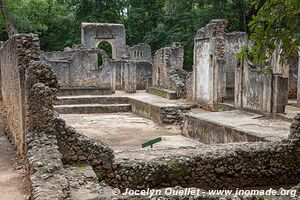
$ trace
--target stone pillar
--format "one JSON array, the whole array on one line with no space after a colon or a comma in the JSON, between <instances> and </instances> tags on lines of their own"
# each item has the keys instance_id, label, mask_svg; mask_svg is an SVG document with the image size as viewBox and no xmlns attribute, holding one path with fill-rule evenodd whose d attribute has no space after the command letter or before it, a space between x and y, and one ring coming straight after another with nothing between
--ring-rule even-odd
<instances>
[{"instance_id":1,"label":"stone pillar","mask_svg":"<svg viewBox=\"0 0 300 200\"><path fill-rule=\"evenodd\" d=\"M259 110L267 113L272 113L272 111L273 107L272 107L274 99L273 99L275 95L274 96L273 85L273 77L275 77L271 74L262 74L263 78L263 80L261 83L263 84L262 91L258 90L258 93L262 92L262 96L261 107L260 106ZM254 81L252 81L253 79L248 83L254 85ZM255 75L255 76L259 77L259 74ZM252 104L248 105L251 109L251 105ZM251 89L256 87L251 87L251 85L250 84ZM251 99L254 99L252 95ZM251 90L249 89L247 92L248 92ZM260 84L260 83L261 82L257 83ZM256 109L258 109L257 107Z\"/></svg>"},{"instance_id":2,"label":"stone pillar","mask_svg":"<svg viewBox=\"0 0 300 200\"><path fill-rule=\"evenodd\" d=\"M114 62L111 67L112 67L111 70L111 89L112 93L115 93L116 87L116 63Z\"/></svg>"},{"instance_id":3,"label":"stone pillar","mask_svg":"<svg viewBox=\"0 0 300 200\"><path fill-rule=\"evenodd\" d=\"M134 62L132 61L125 61L124 64L124 74L125 92L128 93L135 93L136 91L136 66Z\"/></svg>"},{"instance_id":4,"label":"stone pillar","mask_svg":"<svg viewBox=\"0 0 300 200\"><path fill-rule=\"evenodd\" d=\"M272 106L273 104L272 112L275 113L284 113L285 111L285 106L287 105L288 101L288 79L287 77L283 77L280 75L277 74L273 75L273 101Z\"/></svg>"},{"instance_id":5,"label":"stone pillar","mask_svg":"<svg viewBox=\"0 0 300 200\"><path fill-rule=\"evenodd\" d=\"M243 91L244 77L243 79L244 67L244 61L242 60L238 60L237 67L236 65L235 71L235 75L234 92L234 102L237 107L241 108L243 107L242 103Z\"/></svg>"}]
</instances>

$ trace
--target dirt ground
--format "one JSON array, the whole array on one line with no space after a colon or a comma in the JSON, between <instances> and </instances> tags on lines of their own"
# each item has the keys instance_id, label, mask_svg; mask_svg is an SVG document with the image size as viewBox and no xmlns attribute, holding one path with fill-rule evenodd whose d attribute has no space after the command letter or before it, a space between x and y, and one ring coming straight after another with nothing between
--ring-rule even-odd
<instances>
[{"instance_id":1,"label":"dirt ground","mask_svg":"<svg viewBox=\"0 0 300 200\"><path fill-rule=\"evenodd\" d=\"M172 126L162 126L157 124L151 120L141 117L133 113L105 113L101 114L61 114L60 116L64 119L78 131L91 138L97 139L107 143L112 146L114 150L137 149L141 149L141 144L157 137L161 137L162 141L155 144L153 148L160 148L192 146L196 146L200 143L179 134L181 133L180 126L170 125Z\"/></svg>"},{"instance_id":2,"label":"dirt ground","mask_svg":"<svg viewBox=\"0 0 300 200\"><path fill-rule=\"evenodd\" d=\"M16 154L15 150L12 145L9 141L7 137L2 133L0 133L0 195L0 199L7 200L17 200L28 199L29 195L29 185L24 168L23 169L22 163L20 159Z\"/></svg>"}]
</instances>

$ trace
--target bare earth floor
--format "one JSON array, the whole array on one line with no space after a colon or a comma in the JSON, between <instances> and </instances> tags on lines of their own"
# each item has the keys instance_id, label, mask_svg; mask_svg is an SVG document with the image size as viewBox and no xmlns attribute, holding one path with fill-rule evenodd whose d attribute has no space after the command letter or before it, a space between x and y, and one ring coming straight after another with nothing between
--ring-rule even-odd
<instances>
[{"instance_id":1,"label":"bare earth floor","mask_svg":"<svg viewBox=\"0 0 300 200\"><path fill-rule=\"evenodd\" d=\"M140 149L142 143L161 136L162 141L154 145L154 148L161 148L191 146L196 146L201 144L197 142L181 135L180 127L175 125L167 126L162 126L157 124L151 120L142 117L130 112L128 113L112 113L90 114L61 114L60 116L67 121L68 124L72 126L78 131L91 138L97 139L107 143L112 146L115 150L136 149Z\"/></svg>"},{"instance_id":2,"label":"bare earth floor","mask_svg":"<svg viewBox=\"0 0 300 200\"><path fill-rule=\"evenodd\" d=\"M29 199L29 183L24 170L22 163L20 159L17 155L12 145L9 141L7 137L2 133L0 133L0 195L0 200L18 200Z\"/></svg>"}]
</instances>

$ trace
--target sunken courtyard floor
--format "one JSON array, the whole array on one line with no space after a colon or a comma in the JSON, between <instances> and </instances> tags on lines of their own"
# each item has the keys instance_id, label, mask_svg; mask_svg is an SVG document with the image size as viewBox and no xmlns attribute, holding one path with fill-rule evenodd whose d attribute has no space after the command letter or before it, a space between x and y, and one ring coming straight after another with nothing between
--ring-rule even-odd
<instances>
[{"instance_id":1,"label":"sunken courtyard floor","mask_svg":"<svg viewBox=\"0 0 300 200\"><path fill-rule=\"evenodd\" d=\"M173 125L163 126L156 123L151 120L137 115L131 112L125 112L123 113L110 113L88 114L61 114L61 117L66 120L67 123L74 127L77 131L82 133L88 137L102 141L112 146L114 150L119 150L140 149L142 143L149 141L158 137L162 137L162 141L154 144L154 148L167 148L171 147L174 148L192 146L198 146L200 143L189 138L182 136L179 125Z\"/></svg>"}]
</instances>

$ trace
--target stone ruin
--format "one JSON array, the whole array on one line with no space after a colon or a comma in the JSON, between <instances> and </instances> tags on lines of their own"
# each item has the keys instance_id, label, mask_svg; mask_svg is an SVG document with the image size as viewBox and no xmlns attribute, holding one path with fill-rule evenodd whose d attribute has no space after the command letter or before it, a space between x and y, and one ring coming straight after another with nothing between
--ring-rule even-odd
<instances>
[{"instance_id":1,"label":"stone ruin","mask_svg":"<svg viewBox=\"0 0 300 200\"><path fill-rule=\"evenodd\" d=\"M6 114L8 134L19 152L26 161L26 167L30 178L33 200L72 199L72 193L75 189L74 178L69 175L71 165L82 163L88 165L89 173L98 188L104 187L110 195L96 198L135 199L167 198L172 199L234 199L238 197L230 196L224 197L203 195L187 197L169 196L142 197L138 196L130 197L118 196L112 192L113 187L123 191L127 188L138 189L175 187L210 189L227 189L289 185L295 189L299 188L300 176L300 114L296 115L291 123L289 135L285 139L273 141L250 139L234 141L229 139L232 143L201 145L195 147L118 151L114 151L111 146L99 140L91 139L80 133L67 123L58 113L59 107L55 107L58 95L85 94L110 94L116 90L123 90L128 93L133 93L140 89L144 89L163 97L173 98L184 97L203 106L210 106L232 100L237 107L272 113L283 113L286 102L289 81L280 70L285 71L276 64L276 74L258 74L247 68L247 61L241 62L235 56L248 41L245 33L223 33L227 24L227 20L212 20L206 27L199 30L195 38L194 57L194 68L192 73L188 73L183 70L183 48L178 44L158 50L152 60L150 47L145 43L131 47L126 47L124 26L108 24L82 24L82 46L73 48L63 52L40 52L38 36L31 34L21 34L15 35L5 42L0 50L1 78L1 93ZM107 101L120 101L131 104L132 112L151 119L161 124L183 123L183 130L200 125L183 116L190 107L173 100L151 97L158 101L166 102L163 106L144 98L139 98L134 95L113 97ZM105 52L96 48L98 43L105 40L112 44L113 58L108 58ZM213 136L203 129L199 134L209 140L214 140ZM102 56L103 64L97 67L97 53ZM61 98L60 102L72 102L72 98ZM88 100L98 102L100 97L96 96ZM241 195L240 199L250 199ZM80 101L87 101L82 96ZM262 199L254 196L251 199Z\"/></svg>"},{"instance_id":2,"label":"stone ruin","mask_svg":"<svg viewBox=\"0 0 300 200\"><path fill-rule=\"evenodd\" d=\"M173 43L171 47L166 47L158 50L155 54L153 60L153 76L152 81L153 87L149 89L149 92L160 95L166 93L168 98L173 98L182 97L186 94L185 85L187 73L183 68L183 62L184 50L182 46L178 43Z\"/></svg>"},{"instance_id":3,"label":"stone ruin","mask_svg":"<svg viewBox=\"0 0 300 200\"><path fill-rule=\"evenodd\" d=\"M275 54L270 57L273 68L273 75L259 73L260 67L250 68L251 63L237 59L236 55L241 51L244 45L252 45L245 32L224 33L228 20L211 20L209 24L198 31L194 39L194 64L192 72L188 72L183 69L184 49L179 43L173 43L171 47L166 47L158 50L152 58L150 45L146 44L140 44L130 47L126 46L125 27L120 24L106 24L82 23L82 44L67 49L63 52L45 52L41 54L42 59L53 66L64 94L71 94L75 91L82 93L110 94L118 90L123 90L129 93L134 93L138 90L146 90L150 93L170 99L185 98L189 101L193 101L205 107L210 108L215 104L231 102L234 107L255 110L267 113L284 113L289 97L296 98L298 70L299 61L295 59L291 66L281 64ZM98 44L104 41L108 42L112 48L112 59L107 56L106 52L98 48ZM102 65L98 66L99 57L101 57Z\"/></svg>"},{"instance_id":4,"label":"stone ruin","mask_svg":"<svg viewBox=\"0 0 300 200\"><path fill-rule=\"evenodd\" d=\"M215 104L233 101L235 107L254 110L267 113L284 113L288 100L288 87L294 95L297 87L294 79L298 76L297 72L299 61L295 61L291 66L283 65L279 62L280 58L273 54L270 58L273 74L268 74L260 73L261 67L250 67L251 63L247 60L241 61L236 56L242 49L244 45L251 45L251 41L249 41L246 33L239 32L229 33L224 32L228 22L227 20L211 20L207 26L199 30L194 40L194 60L193 79L192 84L193 90L189 90L189 94L190 98L197 102L206 106L211 106ZM288 72L291 67L290 74Z\"/></svg>"},{"instance_id":5,"label":"stone ruin","mask_svg":"<svg viewBox=\"0 0 300 200\"><path fill-rule=\"evenodd\" d=\"M82 23L81 31L82 45L75 45L74 48L66 48L64 52L45 52L41 54L42 60L52 65L58 77L60 85L64 90L65 94L80 91L81 94L85 92L88 93L95 92L99 94L110 94L115 92L115 90L124 90L127 92L134 92L138 89L146 89L148 84L151 84L152 70L152 64L151 49L149 45L145 44L141 44L130 47L126 46L125 29L124 25L118 24L106 24ZM103 41L107 42L111 45L112 51L112 58L108 57L105 51L97 47ZM99 67L99 61L100 57L102 61L101 65Z\"/></svg>"}]
</instances>

